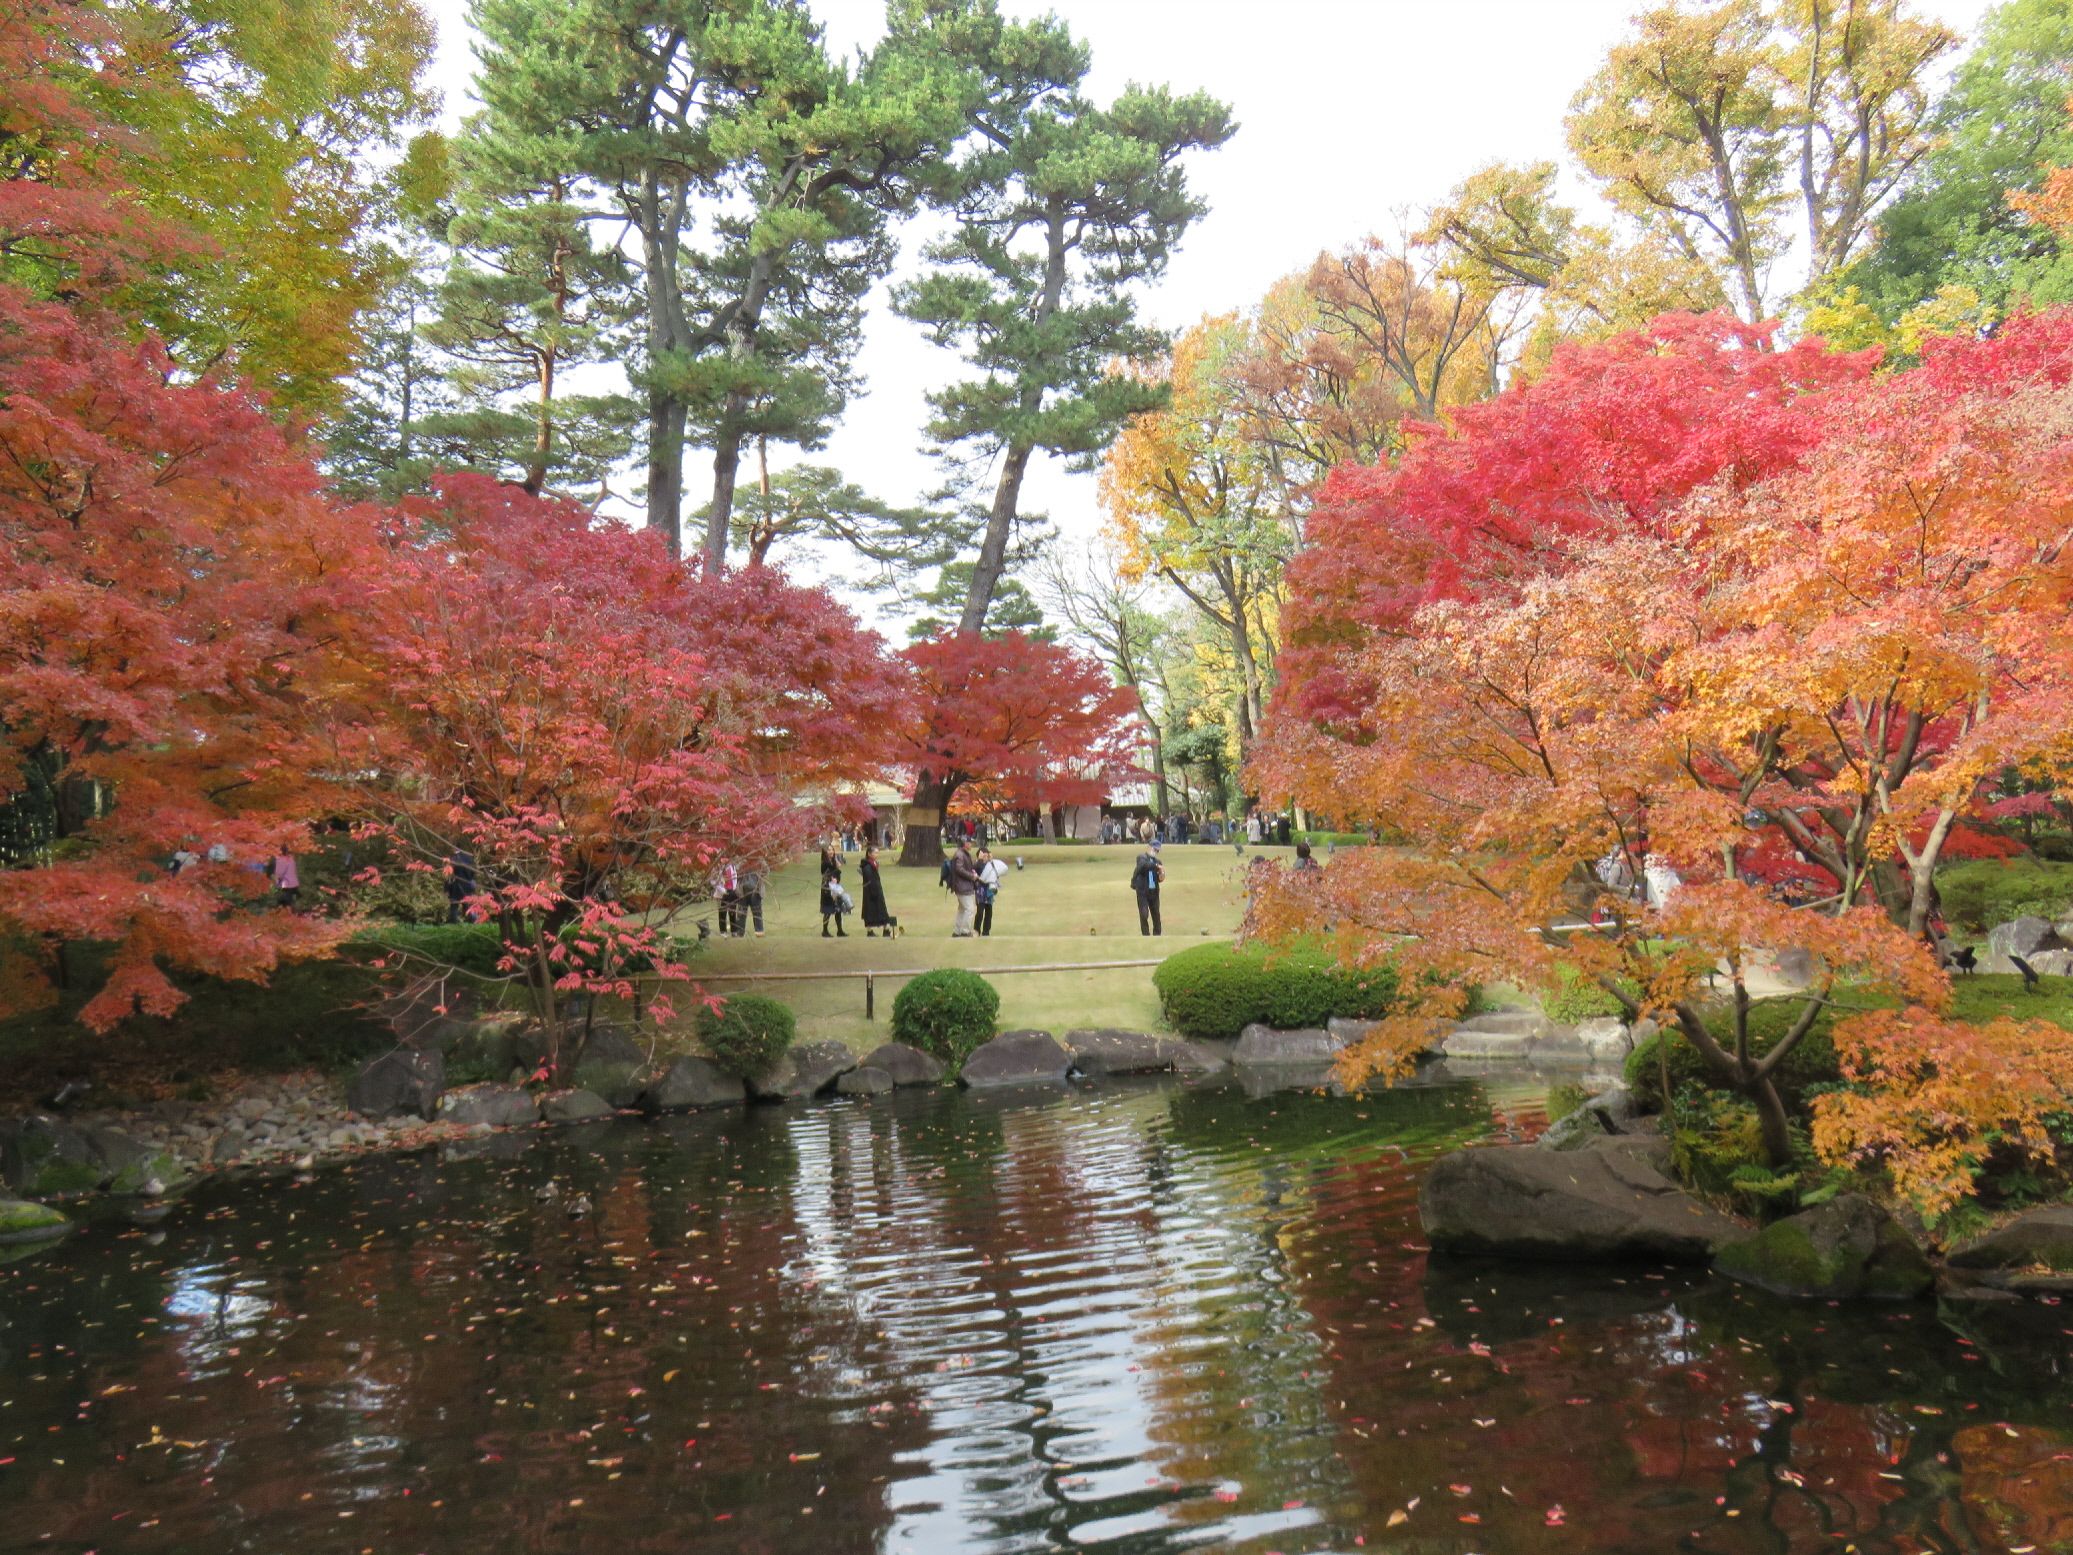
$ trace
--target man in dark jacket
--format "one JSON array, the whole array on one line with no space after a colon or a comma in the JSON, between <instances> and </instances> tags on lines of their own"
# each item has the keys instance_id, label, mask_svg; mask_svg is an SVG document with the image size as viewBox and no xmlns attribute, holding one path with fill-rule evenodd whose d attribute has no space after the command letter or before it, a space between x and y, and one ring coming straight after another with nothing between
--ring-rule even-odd
<instances>
[{"instance_id":1,"label":"man in dark jacket","mask_svg":"<svg viewBox=\"0 0 2073 1555\"><path fill-rule=\"evenodd\" d=\"M956 911L952 933L954 937L972 937L974 933L975 906L979 880L977 866L967 840L960 840L959 846L949 862L949 886L956 901Z\"/></svg>"},{"instance_id":2,"label":"man in dark jacket","mask_svg":"<svg viewBox=\"0 0 2073 1555\"><path fill-rule=\"evenodd\" d=\"M1155 842L1137 857L1131 879L1131 885L1136 895L1141 934L1145 936L1161 936L1163 932L1160 897L1164 873L1159 844Z\"/></svg>"}]
</instances>

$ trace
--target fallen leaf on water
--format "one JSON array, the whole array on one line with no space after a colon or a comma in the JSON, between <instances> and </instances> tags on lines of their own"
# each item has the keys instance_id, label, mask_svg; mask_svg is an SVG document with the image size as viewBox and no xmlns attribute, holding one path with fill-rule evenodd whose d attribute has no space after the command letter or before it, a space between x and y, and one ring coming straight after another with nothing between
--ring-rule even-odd
<instances>
[{"instance_id":1,"label":"fallen leaf on water","mask_svg":"<svg viewBox=\"0 0 2073 1555\"><path fill-rule=\"evenodd\" d=\"M1400 1526L1409 1521L1409 1514L1400 1508L1391 1512L1386 1521L1386 1526L1392 1528Z\"/></svg>"}]
</instances>

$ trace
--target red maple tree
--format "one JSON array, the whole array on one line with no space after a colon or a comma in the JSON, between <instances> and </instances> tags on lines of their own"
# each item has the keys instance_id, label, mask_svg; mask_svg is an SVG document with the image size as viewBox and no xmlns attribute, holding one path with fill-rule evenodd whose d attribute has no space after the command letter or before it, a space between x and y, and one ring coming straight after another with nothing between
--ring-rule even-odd
<instances>
[{"instance_id":1,"label":"red maple tree","mask_svg":"<svg viewBox=\"0 0 2073 1555\"><path fill-rule=\"evenodd\" d=\"M1020 807L1099 802L1117 782L1138 775L1135 760L1139 736L1136 693L1116 685L1104 665L1073 650L1014 631L995 637L954 632L913 645L903 655L914 674L914 696L924 717L909 717L899 729L898 760L921 776L921 786L941 795L944 812L967 785L983 785L996 804ZM933 865L941 861L941 815L911 814L901 864Z\"/></svg>"},{"instance_id":2,"label":"red maple tree","mask_svg":"<svg viewBox=\"0 0 2073 1555\"><path fill-rule=\"evenodd\" d=\"M579 1059L599 997L632 999L642 979L687 980L666 938L675 922L710 898L710 874L723 859L767 868L795 853L824 817L806 798L827 783L881 768L902 699L902 678L878 642L822 592L793 587L765 569L713 579L669 557L653 534L598 520L580 506L472 474L445 478L435 498L413 503L378 573L377 651L387 718L365 750L340 749L337 765L365 773L359 795L370 822L417 870L473 871L470 915L496 924L504 949L502 975L525 986L561 1069ZM673 1013L666 998L645 1005L660 1020Z\"/></svg>"}]
</instances>

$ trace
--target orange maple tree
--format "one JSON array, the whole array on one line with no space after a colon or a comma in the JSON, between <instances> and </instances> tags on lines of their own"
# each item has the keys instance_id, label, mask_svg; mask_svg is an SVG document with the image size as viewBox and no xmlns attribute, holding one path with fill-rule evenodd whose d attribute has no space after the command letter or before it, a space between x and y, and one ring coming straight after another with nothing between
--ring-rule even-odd
<instances>
[{"instance_id":1,"label":"orange maple tree","mask_svg":"<svg viewBox=\"0 0 2073 1555\"><path fill-rule=\"evenodd\" d=\"M1669 320L1656 340L1630 338L1560 356L1547 377L1430 435L1396 470L1367 472L1297 566L1290 674L1253 773L1268 794L1395 829L1407 849L1343 853L1323 875L1268 877L1254 900L1252 928L1273 936L1327 929L1353 959L1396 958L1421 997L1348 1061L1365 1072L1403 1064L1478 981L1594 980L1633 1018L1660 1018L1756 1106L1773 1160L1792 1147L1774 1076L1823 1011L1898 998L1917 1042L1915 1072L1891 1053L1892 1016L1854 1013L1834 1033L1865 1094L1824 1099L1814 1138L1833 1157L1879 1158L1926 1206L1948 1207L1989 1139L2073 1087L2073 1034L2030 1027L2024 1044L1947 1019L1948 987L1926 937L1937 858L1990 779L2011 765L2045 771L2067 756L2073 684L2073 314L2016 321L1995 340L1935 343L1915 370L1871 379L1859 357L1823 361L1818 345L1768 354L1736 324ZM1751 980L1768 952L1803 950L1815 969L1793 1027L1765 1052L1750 1041ZM1998 1069L1991 1118L1919 1108L1921 1064L1955 1072L1996 1044L2027 1057ZM1827 885L1825 904L1791 906L1755 862L1781 845ZM1629 885L1645 856L1674 866L1684 883L1665 900L1638 901ZM1717 411L1700 437L1675 435L1710 395Z\"/></svg>"}]
</instances>

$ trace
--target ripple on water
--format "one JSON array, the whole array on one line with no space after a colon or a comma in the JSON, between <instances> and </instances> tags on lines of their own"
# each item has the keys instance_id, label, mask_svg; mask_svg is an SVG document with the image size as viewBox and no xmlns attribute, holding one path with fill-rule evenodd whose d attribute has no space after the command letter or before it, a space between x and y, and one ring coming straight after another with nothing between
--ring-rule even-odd
<instances>
[{"instance_id":1,"label":"ripple on water","mask_svg":"<svg viewBox=\"0 0 2073 1555\"><path fill-rule=\"evenodd\" d=\"M1666 1550L1907 1552L2063 1545L2073 1440L2063 1318L2043 1308L1971 1314L1961 1334L1924 1309L1861 1315L1785 1307L1692 1277L1427 1264L1414 1205L1420 1163L1444 1146L1536 1124L1541 1095L1527 1081L1461 1083L1342 1098L1246 1095L1212 1079L985 1097L907 1092L867 1105L757 1108L549 1135L518 1155L371 1161L289 1191L233 1183L209 1187L156 1233L100 1227L0 1275L0 1551L397 1551L944 1552L1237 1550L1255 1555L1398 1547L1502 1555ZM595 1215L573 1223L535 1196L548 1179L593 1198Z\"/></svg>"}]
</instances>

